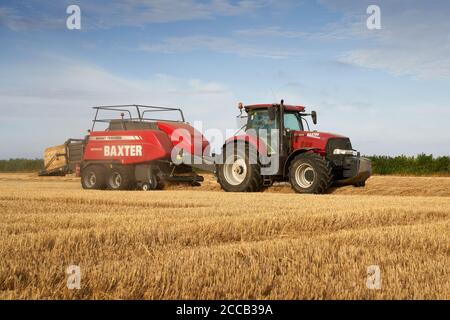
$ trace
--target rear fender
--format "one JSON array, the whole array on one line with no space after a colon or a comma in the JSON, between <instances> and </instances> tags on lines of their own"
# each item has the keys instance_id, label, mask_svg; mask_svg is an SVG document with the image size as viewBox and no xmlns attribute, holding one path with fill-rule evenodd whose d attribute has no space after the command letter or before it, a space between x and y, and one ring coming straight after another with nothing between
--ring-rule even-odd
<instances>
[{"instance_id":1,"label":"rear fender","mask_svg":"<svg viewBox=\"0 0 450 320\"><path fill-rule=\"evenodd\" d=\"M252 135L250 135L244 134L246 135L233 136L226 140L222 148L223 149L226 145L230 143L241 142L247 143L251 146L255 148L259 154L263 155L267 155L267 146L265 142L261 139Z\"/></svg>"}]
</instances>

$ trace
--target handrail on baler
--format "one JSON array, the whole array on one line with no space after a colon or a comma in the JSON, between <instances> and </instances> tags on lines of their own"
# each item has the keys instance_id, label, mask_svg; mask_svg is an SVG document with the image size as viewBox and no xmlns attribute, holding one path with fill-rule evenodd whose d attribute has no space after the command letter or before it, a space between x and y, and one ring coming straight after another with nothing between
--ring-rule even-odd
<instances>
[{"instance_id":1,"label":"handrail on baler","mask_svg":"<svg viewBox=\"0 0 450 320\"><path fill-rule=\"evenodd\" d=\"M180 113L181 117L181 122L185 122L183 111L179 108L175 108L162 106L156 106L138 105L134 104L132 105L121 105L101 106L97 106L92 108L96 110L95 116L93 122L91 131L94 131L94 127L97 122L109 122L117 119L98 119L99 110L105 110L121 112L128 113L129 117L128 120L134 120L143 121L148 120L152 121L157 120L170 121L174 121L179 122L175 120L144 118L144 114L147 112L172 111L176 111ZM132 116L131 110L136 110L137 117Z\"/></svg>"}]
</instances>

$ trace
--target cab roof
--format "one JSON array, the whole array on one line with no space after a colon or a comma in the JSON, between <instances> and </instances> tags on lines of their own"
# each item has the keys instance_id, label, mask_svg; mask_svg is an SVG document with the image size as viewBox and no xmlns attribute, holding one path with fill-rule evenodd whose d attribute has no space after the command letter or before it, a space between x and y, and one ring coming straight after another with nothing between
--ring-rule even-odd
<instances>
[{"instance_id":1,"label":"cab roof","mask_svg":"<svg viewBox=\"0 0 450 320\"><path fill-rule=\"evenodd\" d=\"M247 110L261 109L274 107L275 106L279 106L279 104L255 104L253 105L246 105L243 107ZM284 105L285 109L285 110L292 111L303 112L305 111L305 107L304 106L294 105Z\"/></svg>"}]
</instances>

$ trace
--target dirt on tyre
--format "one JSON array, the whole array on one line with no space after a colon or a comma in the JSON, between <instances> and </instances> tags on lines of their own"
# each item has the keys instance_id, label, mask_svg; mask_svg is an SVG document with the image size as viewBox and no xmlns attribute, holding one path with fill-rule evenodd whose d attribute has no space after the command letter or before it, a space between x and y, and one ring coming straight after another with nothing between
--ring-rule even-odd
<instances>
[{"instance_id":1,"label":"dirt on tyre","mask_svg":"<svg viewBox=\"0 0 450 320\"><path fill-rule=\"evenodd\" d=\"M116 166L109 170L107 182L107 186L109 190L128 190L132 189L135 183L134 174L134 170L131 168L123 166Z\"/></svg>"},{"instance_id":2,"label":"dirt on tyre","mask_svg":"<svg viewBox=\"0 0 450 320\"><path fill-rule=\"evenodd\" d=\"M332 178L331 168L326 160L318 154L309 152L296 156L292 161L289 168L289 180L293 189L298 193L322 194L327 192L331 184Z\"/></svg>"},{"instance_id":3,"label":"dirt on tyre","mask_svg":"<svg viewBox=\"0 0 450 320\"><path fill-rule=\"evenodd\" d=\"M100 190L105 189L106 185L107 171L105 167L101 165L90 165L82 169L81 174L81 183L83 189Z\"/></svg>"},{"instance_id":4,"label":"dirt on tyre","mask_svg":"<svg viewBox=\"0 0 450 320\"><path fill-rule=\"evenodd\" d=\"M222 189L227 192L258 192L262 190L263 186L263 182L261 174L261 168L257 160L257 152L254 148L244 144L236 143L238 144L227 144L223 149L223 164L219 164L217 167L217 175L218 181Z\"/></svg>"}]
</instances>

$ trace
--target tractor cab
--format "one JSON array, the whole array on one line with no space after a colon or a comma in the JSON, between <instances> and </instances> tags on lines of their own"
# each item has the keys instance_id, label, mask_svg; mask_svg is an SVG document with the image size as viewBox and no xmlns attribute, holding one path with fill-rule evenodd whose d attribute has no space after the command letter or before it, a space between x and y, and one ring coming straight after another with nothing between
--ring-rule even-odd
<instances>
[{"instance_id":1,"label":"tractor cab","mask_svg":"<svg viewBox=\"0 0 450 320\"><path fill-rule=\"evenodd\" d=\"M243 106L239 109L245 109L247 116L239 115L247 118L246 129L247 134L255 135L267 145L269 153L286 157L289 153L293 151L293 136L300 134L302 132L310 132L310 126L306 117L311 115L313 124L317 124L317 114L314 110L310 113L305 113L305 107L294 105L284 105L283 101L279 104L260 104ZM274 129L277 134L274 135Z\"/></svg>"},{"instance_id":2,"label":"tractor cab","mask_svg":"<svg viewBox=\"0 0 450 320\"><path fill-rule=\"evenodd\" d=\"M314 110L309 114L305 112L305 106L284 105L283 102L280 104L269 104L249 105L244 107L247 114L248 121L247 122L246 128L255 130L264 129L268 130L275 129L283 129L288 131L305 131L305 129L310 130L309 124L306 118L307 116L311 116L314 124L317 124L317 114Z\"/></svg>"}]
</instances>

